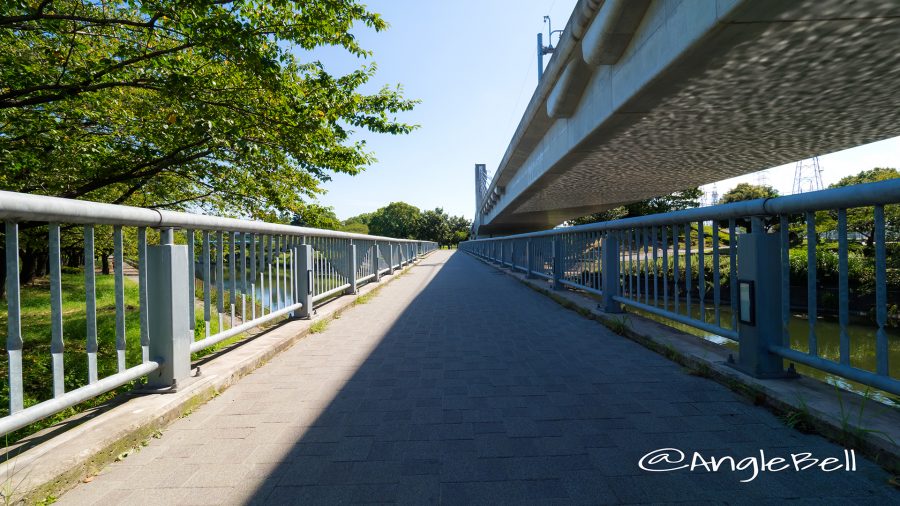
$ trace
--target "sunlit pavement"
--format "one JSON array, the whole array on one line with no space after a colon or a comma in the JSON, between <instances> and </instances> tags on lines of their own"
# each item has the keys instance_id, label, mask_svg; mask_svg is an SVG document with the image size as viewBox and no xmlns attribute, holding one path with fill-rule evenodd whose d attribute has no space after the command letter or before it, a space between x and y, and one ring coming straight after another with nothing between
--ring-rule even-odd
<instances>
[{"instance_id":1,"label":"sunlit pavement","mask_svg":"<svg viewBox=\"0 0 900 506\"><path fill-rule=\"evenodd\" d=\"M736 462L749 457L784 458L807 452L815 458L844 458L844 449L819 437L799 433L762 408L754 407L715 382L687 374L676 364L559 305L467 255L438 250L377 295L329 324L325 331L306 338L205 405L171 425L161 436L62 497L59 504L330 504L354 502L403 503L641 503L658 502L759 503L799 499L812 504L840 503L889 504L900 497L881 468L857 455L857 470L825 472L818 467L805 470L762 471L753 479L752 463L733 471L727 462L715 473L702 466L666 472L648 472L638 465L644 455L664 447L683 451L688 465L695 451L704 459L732 456ZM668 463L644 458L645 468L663 469Z\"/></svg>"}]
</instances>

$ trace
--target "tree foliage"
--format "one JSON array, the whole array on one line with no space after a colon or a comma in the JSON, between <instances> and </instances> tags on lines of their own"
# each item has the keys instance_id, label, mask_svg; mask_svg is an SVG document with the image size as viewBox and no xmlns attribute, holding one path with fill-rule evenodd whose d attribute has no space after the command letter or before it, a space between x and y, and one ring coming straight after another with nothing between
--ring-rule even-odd
<instances>
[{"instance_id":1,"label":"tree foliage","mask_svg":"<svg viewBox=\"0 0 900 506\"><path fill-rule=\"evenodd\" d=\"M310 204L305 206L299 213L294 214L291 225L314 228L333 230L342 230L342 224L331 207L322 206L317 204Z\"/></svg>"},{"instance_id":2,"label":"tree foliage","mask_svg":"<svg viewBox=\"0 0 900 506\"><path fill-rule=\"evenodd\" d=\"M774 198L779 196L778 190L769 185L758 185L747 183L740 183L721 196L719 203L724 204L763 198ZM762 219L765 230L777 228L779 220L777 217L766 217ZM748 218L740 218L735 221L736 226L741 227L749 231L751 230L751 220ZM728 226L727 220L719 224L724 228ZM792 235L792 241L797 239L796 229ZM796 226L796 217L793 222Z\"/></svg>"},{"instance_id":3,"label":"tree foliage","mask_svg":"<svg viewBox=\"0 0 900 506\"><path fill-rule=\"evenodd\" d=\"M568 221L570 225L580 225L646 215L663 213L697 207L700 205L700 199L703 194L699 187L694 187L667 195L636 202Z\"/></svg>"},{"instance_id":4,"label":"tree foliage","mask_svg":"<svg viewBox=\"0 0 900 506\"><path fill-rule=\"evenodd\" d=\"M373 212L368 226L371 234L381 236L396 238L404 238L413 239L418 233L420 229L421 211L416 207L404 202L394 202Z\"/></svg>"},{"instance_id":5,"label":"tree foliage","mask_svg":"<svg viewBox=\"0 0 900 506\"><path fill-rule=\"evenodd\" d=\"M437 208L433 210L425 210L421 215L419 227L418 239L432 241L443 244L448 243L448 238L450 234L450 223L449 216L444 212L442 208Z\"/></svg>"},{"instance_id":6,"label":"tree foliage","mask_svg":"<svg viewBox=\"0 0 900 506\"><path fill-rule=\"evenodd\" d=\"M847 226L848 232L854 232L859 234L864 238L867 249L874 246L875 234L874 207L864 207L847 209ZM876 168L864 170L854 175L844 177L829 187L835 188L900 178L900 171L894 168ZM884 207L885 228L889 240L897 240L900 236L900 205L888 205ZM837 230L837 211L830 210L816 213L817 228L826 228L830 230Z\"/></svg>"},{"instance_id":7,"label":"tree foliage","mask_svg":"<svg viewBox=\"0 0 900 506\"><path fill-rule=\"evenodd\" d=\"M450 216L441 208L423 211L412 205L402 202L394 202L373 212L361 215L345 220L345 226L350 226L354 224L363 224L368 226L368 232L375 235L433 241L438 243L442 246L455 245L468 238L471 222L462 216Z\"/></svg>"},{"instance_id":8,"label":"tree foliage","mask_svg":"<svg viewBox=\"0 0 900 506\"><path fill-rule=\"evenodd\" d=\"M359 23L380 31L388 27L382 18L354 0L317 0L264 2L207 0L84 2L77 0L4 2L0 22L0 153L0 189L155 207L192 208L271 219L277 213L303 213L304 201L315 195L332 173L356 174L374 160L363 143L349 140L352 127L393 134L407 133L413 128L392 116L415 106L396 89L385 88L371 95L358 91L375 73L374 63L342 76L331 75L320 61L300 61L295 50L310 50L323 45L339 46L360 57L368 56L349 30Z\"/></svg>"},{"instance_id":9,"label":"tree foliage","mask_svg":"<svg viewBox=\"0 0 900 506\"><path fill-rule=\"evenodd\" d=\"M773 198L779 196L779 192L774 187L767 185L756 185L748 183L740 183L723 195L718 203L723 204L765 198Z\"/></svg>"}]
</instances>

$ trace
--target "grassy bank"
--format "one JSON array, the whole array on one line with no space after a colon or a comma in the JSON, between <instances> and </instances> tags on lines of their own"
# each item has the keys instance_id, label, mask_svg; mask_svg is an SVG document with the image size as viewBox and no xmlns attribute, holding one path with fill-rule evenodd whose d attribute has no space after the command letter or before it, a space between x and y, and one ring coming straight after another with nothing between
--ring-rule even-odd
<instances>
[{"instance_id":1,"label":"grassy bank","mask_svg":"<svg viewBox=\"0 0 900 506\"><path fill-rule=\"evenodd\" d=\"M23 342L23 382L26 407L52 398L52 377L49 279L39 278L21 288L21 319ZM88 363L86 349L87 322L84 274L72 268L61 276L63 318L65 389L70 391L88 384ZM97 336L98 344L97 363L99 378L117 373L117 357L115 341L115 305L114 276L97 274L96 279ZM124 287L126 334L126 366L131 367L141 363L140 326L138 284L126 276ZM8 435L4 443L9 444L82 411L98 406L131 389L133 385L129 384L68 409ZM7 415L9 406L8 361L4 360L0 365L0 374L4 378L0 387L0 414ZM0 302L0 341L5 348L8 318L6 300ZM239 335L193 355L194 359L214 352L245 337ZM195 339L205 338L202 304L196 312ZM212 334L219 331L218 318L215 312L216 293L214 289L213 294L213 312L210 324ZM226 315L225 324L227 329L229 319Z\"/></svg>"}]
</instances>

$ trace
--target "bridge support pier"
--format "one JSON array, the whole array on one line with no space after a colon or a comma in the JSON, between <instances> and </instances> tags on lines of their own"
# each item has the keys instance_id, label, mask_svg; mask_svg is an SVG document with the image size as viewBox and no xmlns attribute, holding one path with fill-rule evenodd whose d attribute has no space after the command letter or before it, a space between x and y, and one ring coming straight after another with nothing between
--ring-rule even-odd
<instances>
[{"instance_id":1,"label":"bridge support pier","mask_svg":"<svg viewBox=\"0 0 900 506\"><path fill-rule=\"evenodd\" d=\"M761 221L754 219L751 233L738 235L738 250L740 254L738 263L739 323L739 357L736 367L747 374L759 378L784 377L783 359L769 350L771 345L784 346L781 313L781 289L780 240L779 235L764 233Z\"/></svg>"},{"instance_id":2,"label":"bridge support pier","mask_svg":"<svg viewBox=\"0 0 900 506\"><path fill-rule=\"evenodd\" d=\"M147 248L147 271L153 274L148 277L148 320L153 323L149 330L149 358L160 363L160 368L148 375L148 388L174 388L190 376L190 345L193 341L193 334L190 328L189 317L189 307L193 304L184 288L194 282L189 277L187 245L174 245L174 236L172 228L160 230L160 244Z\"/></svg>"},{"instance_id":3,"label":"bridge support pier","mask_svg":"<svg viewBox=\"0 0 900 506\"><path fill-rule=\"evenodd\" d=\"M603 300L604 304L603 308L606 313L622 313L623 311L620 303L613 299L620 294L619 265L619 250L618 239L614 232L606 232L602 238L601 249L601 271Z\"/></svg>"}]
</instances>

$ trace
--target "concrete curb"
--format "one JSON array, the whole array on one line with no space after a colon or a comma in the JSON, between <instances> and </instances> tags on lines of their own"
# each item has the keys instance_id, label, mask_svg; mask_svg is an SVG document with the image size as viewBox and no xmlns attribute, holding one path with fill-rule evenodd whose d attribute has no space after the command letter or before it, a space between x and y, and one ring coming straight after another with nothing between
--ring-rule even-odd
<instances>
[{"instance_id":1,"label":"concrete curb","mask_svg":"<svg viewBox=\"0 0 900 506\"><path fill-rule=\"evenodd\" d=\"M11 495L11 504L40 502L50 497L57 497L83 480L94 475L124 452L137 447L178 418L189 415L192 411L309 334L315 323L328 320L354 306L361 297L373 295L416 264L412 263L390 275L382 275L381 282L368 283L360 288L355 296L341 296L316 309L313 319L286 321L197 361L203 364L198 377L172 394L154 394L120 400L111 406L82 413L23 439L11 448L6 448L7 455L15 454L15 448L26 446L49 436L48 440L38 444L0 464L0 479L3 483L2 493Z\"/></svg>"},{"instance_id":2,"label":"concrete curb","mask_svg":"<svg viewBox=\"0 0 900 506\"><path fill-rule=\"evenodd\" d=\"M783 419L790 418L798 430L817 433L838 444L855 449L891 473L900 475L900 410L866 398L858 394L841 390L813 378L805 377L789 380L762 380L746 375L727 365L730 351L724 347L632 313L608 314L598 309L597 301L572 290L553 290L545 279L528 279L524 273L472 256L552 299L559 304L608 327L616 333L632 340L686 367L690 374L709 378L740 394L756 405L765 407Z\"/></svg>"}]
</instances>

